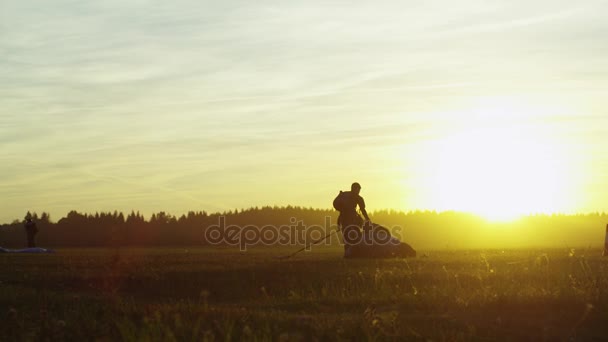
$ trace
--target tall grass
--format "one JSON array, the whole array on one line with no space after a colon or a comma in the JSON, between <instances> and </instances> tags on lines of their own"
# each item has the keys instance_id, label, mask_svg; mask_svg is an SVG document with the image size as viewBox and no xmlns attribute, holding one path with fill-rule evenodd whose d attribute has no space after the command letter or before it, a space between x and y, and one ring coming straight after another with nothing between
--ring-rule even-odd
<instances>
[{"instance_id":1,"label":"tall grass","mask_svg":"<svg viewBox=\"0 0 608 342\"><path fill-rule=\"evenodd\" d=\"M85 249L61 250L55 255L0 255L0 308L3 322L0 326L0 340L32 340L217 341L240 340L276 341L281 340L426 340L443 341L466 340L581 340L608 339L608 295L608 262L598 250L513 250L429 251L416 259L346 260L341 258L339 249L323 248L283 261L275 259L290 249L261 248L242 253L229 249L198 248L194 249Z\"/></svg>"}]
</instances>

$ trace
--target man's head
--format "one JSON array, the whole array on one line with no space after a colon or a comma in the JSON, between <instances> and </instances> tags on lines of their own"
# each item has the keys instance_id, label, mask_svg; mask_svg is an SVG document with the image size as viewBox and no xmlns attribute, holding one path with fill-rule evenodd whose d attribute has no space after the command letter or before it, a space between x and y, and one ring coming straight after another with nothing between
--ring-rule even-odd
<instances>
[{"instance_id":1,"label":"man's head","mask_svg":"<svg viewBox=\"0 0 608 342\"><path fill-rule=\"evenodd\" d=\"M356 182L351 185L351 192L356 193L354 194L359 194L361 189L361 185L358 183Z\"/></svg>"}]
</instances>

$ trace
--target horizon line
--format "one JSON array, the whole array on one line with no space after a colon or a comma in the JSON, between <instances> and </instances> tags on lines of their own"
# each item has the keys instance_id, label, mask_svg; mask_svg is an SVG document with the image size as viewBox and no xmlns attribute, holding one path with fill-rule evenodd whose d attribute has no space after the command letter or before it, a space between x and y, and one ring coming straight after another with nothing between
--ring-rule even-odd
<instances>
[{"instance_id":1,"label":"horizon line","mask_svg":"<svg viewBox=\"0 0 608 342\"><path fill-rule=\"evenodd\" d=\"M162 210L157 212L153 211L148 215L144 215L141 210L132 209L127 211L123 211L117 209L106 211L85 212L74 209L67 211L60 219L67 217L69 213L74 212L87 216L93 216L96 214L121 214L126 217L133 213L137 214L145 219L147 217L151 218L155 214L163 213L172 217L179 218L190 213L204 213L208 216L217 215L237 215L243 212L247 212L264 209L280 210L291 209L321 211L330 211L339 214L339 212L331 207L323 208L310 206L292 205L265 205L263 206L253 206L246 208L238 208L228 209L221 211L208 211L203 209L182 211L180 214L175 214ZM469 211L456 210L422 209L414 209L406 210L390 208L380 208L368 212L370 216L387 212L391 214L403 214L408 215L420 213L429 213L438 215L445 214L456 214L474 216L484 220L493 221L482 214ZM514 215L511 219L501 221L516 221L523 218L539 216L608 216L608 211L597 211L559 212L534 212ZM28 214L35 215L39 218L44 214L51 215L46 211L36 211L28 210L24 216L24 220ZM0 225L9 225L21 220L17 218L8 223L0 223ZM48 220L55 223L58 221Z\"/></svg>"}]
</instances>

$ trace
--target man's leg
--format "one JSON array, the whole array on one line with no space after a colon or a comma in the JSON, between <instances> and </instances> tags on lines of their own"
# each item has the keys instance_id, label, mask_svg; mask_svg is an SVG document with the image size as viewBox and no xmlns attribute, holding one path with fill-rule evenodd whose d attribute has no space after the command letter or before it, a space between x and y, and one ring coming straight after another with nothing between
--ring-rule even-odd
<instances>
[{"instance_id":1,"label":"man's leg","mask_svg":"<svg viewBox=\"0 0 608 342\"><path fill-rule=\"evenodd\" d=\"M34 238L34 233L30 232L27 232L28 248L32 248L35 247Z\"/></svg>"},{"instance_id":2,"label":"man's leg","mask_svg":"<svg viewBox=\"0 0 608 342\"><path fill-rule=\"evenodd\" d=\"M355 224L350 223L344 226L342 230L344 243L345 257L350 257L354 256L354 249L357 245L361 243L362 235L359 227Z\"/></svg>"}]
</instances>

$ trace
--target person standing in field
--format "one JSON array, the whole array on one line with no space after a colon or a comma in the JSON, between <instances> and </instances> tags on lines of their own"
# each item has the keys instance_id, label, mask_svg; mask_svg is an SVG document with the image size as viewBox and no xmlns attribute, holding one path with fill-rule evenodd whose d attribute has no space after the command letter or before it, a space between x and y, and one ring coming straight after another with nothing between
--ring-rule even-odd
<instances>
[{"instance_id":1,"label":"person standing in field","mask_svg":"<svg viewBox=\"0 0 608 342\"><path fill-rule=\"evenodd\" d=\"M35 235L37 234L38 230L36 224L31 218L27 218L25 223L24 226L26 231L27 237L27 242L28 248L32 248L36 247L35 244Z\"/></svg>"},{"instance_id":2,"label":"person standing in field","mask_svg":"<svg viewBox=\"0 0 608 342\"><path fill-rule=\"evenodd\" d=\"M359 183L356 182L351 185L351 191L340 192L334 201L334 206L340 213L338 220L338 225L343 235L345 246L345 256L348 255L349 246L356 244L362 239L361 229L364 222L360 215L357 212L357 207L359 207L361 213L367 222L370 222L365 206L365 200L360 196L361 186Z\"/></svg>"}]
</instances>

